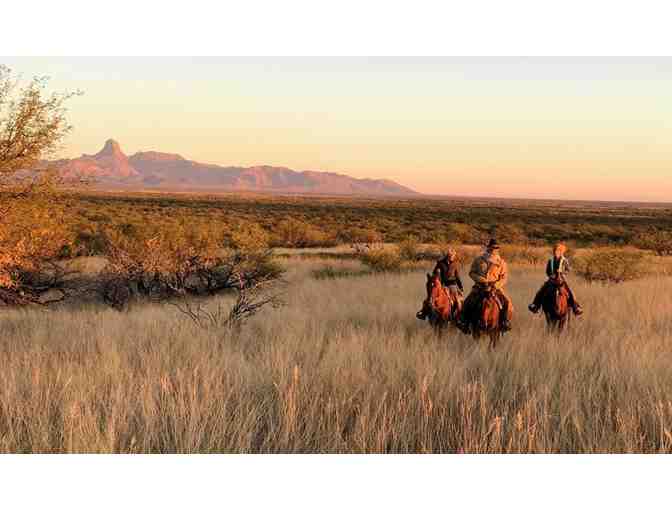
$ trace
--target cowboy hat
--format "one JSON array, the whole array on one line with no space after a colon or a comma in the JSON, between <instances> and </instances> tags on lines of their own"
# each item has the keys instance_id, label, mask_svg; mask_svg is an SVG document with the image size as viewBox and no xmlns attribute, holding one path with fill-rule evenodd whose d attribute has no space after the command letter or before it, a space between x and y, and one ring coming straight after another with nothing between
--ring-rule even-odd
<instances>
[{"instance_id":1,"label":"cowboy hat","mask_svg":"<svg viewBox=\"0 0 672 510\"><path fill-rule=\"evenodd\" d=\"M486 246L487 249L499 249L500 247L500 246L497 241L493 238L492 237Z\"/></svg>"}]
</instances>

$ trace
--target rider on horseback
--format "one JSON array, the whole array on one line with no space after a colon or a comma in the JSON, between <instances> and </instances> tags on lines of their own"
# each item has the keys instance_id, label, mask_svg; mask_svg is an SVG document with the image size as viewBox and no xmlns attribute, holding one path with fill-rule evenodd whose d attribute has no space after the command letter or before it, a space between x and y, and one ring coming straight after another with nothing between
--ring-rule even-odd
<instances>
[{"instance_id":1,"label":"rider on horseback","mask_svg":"<svg viewBox=\"0 0 672 510\"><path fill-rule=\"evenodd\" d=\"M464 333L470 333L469 318L484 292L493 288L501 304L501 329L508 332L511 328L511 323L513 312L513 304L503 289L508 279L508 268L506 263L499 254L500 247L495 239L491 239L487 246L485 252L474 260L469 274L473 281L474 285L471 292L464 302L463 310L457 325Z\"/></svg>"},{"instance_id":2,"label":"rider on horseback","mask_svg":"<svg viewBox=\"0 0 672 510\"><path fill-rule=\"evenodd\" d=\"M566 281L565 275L571 270L567 259L564 255L567 249L565 245L559 242L554 245L552 258L548 262L546 268L546 272L548 279L537 293L532 304L528 306L529 310L534 313L537 313L541 307L544 296L556 286L564 286L568 292L569 300L569 304L575 315L580 316L583 312L581 307L576 301L574 295Z\"/></svg>"},{"instance_id":3,"label":"rider on horseback","mask_svg":"<svg viewBox=\"0 0 672 510\"><path fill-rule=\"evenodd\" d=\"M452 248L448 248L444 257L437 261L436 265L433 271L433 275L439 274L442 286L447 289L456 307L456 315L458 318L462 308L463 285L459 273L460 268L456 250ZM429 303L425 301L421 310L416 315L418 319L425 320L429 312Z\"/></svg>"}]
</instances>

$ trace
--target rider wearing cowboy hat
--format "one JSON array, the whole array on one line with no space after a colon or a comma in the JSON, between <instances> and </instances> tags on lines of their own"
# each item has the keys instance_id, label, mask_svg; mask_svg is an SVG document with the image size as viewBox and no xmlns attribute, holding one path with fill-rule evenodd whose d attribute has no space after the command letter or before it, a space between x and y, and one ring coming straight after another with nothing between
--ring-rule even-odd
<instances>
[{"instance_id":1,"label":"rider wearing cowboy hat","mask_svg":"<svg viewBox=\"0 0 672 510\"><path fill-rule=\"evenodd\" d=\"M569 304L575 315L580 316L583 312L581 306L576 302L575 297L566 280L565 275L570 272L570 267L567 259L564 255L568 247L561 242L554 244L553 255L547 264L546 269L547 280L537 293L532 304L528 306L529 310L534 313L537 313L541 307L542 301L545 293L549 291L557 284L564 285L568 292L569 296Z\"/></svg>"},{"instance_id":2,"label":"rider wearing cowboy hat","mask_svg":"<svg viewBox=\"0 0 672 510\"><path fill-rule=\"evenodd\" d=\"M493 287L502 305L502 315L501 326L504 331L510 330L513 313L513 304L504 289L508 279L508 266L499 253L500 246L495 239L491 239L485 248L485 252L474 260L469 274L474 283L471 293L465 300L462 313L458 325L465 333L469 332L468 318L473 307L478 303L479 297L484 290Z\"/></svg>"}]
</instances>

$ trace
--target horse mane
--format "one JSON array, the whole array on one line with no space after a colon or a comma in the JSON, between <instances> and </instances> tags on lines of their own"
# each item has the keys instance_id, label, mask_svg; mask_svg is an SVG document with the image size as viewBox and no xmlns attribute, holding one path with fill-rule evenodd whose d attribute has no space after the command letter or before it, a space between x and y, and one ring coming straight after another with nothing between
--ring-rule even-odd
<instances>
[{"instance_id":1,"label":"horse mane","mask_svg":"<svg viewBox=\"0 0 672 510\"><path fill-rule=\"evenodd\" d=\"M542 308L546 317L547 321L550 325L554 325L559 322L565 322L569 316L569 292L565 284L561 282L557 282L553 281L549 291L546 292L542 299Z\"/></svg>"},{"instance_id":2,"label":"horse mane","mask_svg":"<svg viewBox=\"0 0 672 510\"><path fill-rule=\"evenodd\" d=\"M447 288L443 286L439 272L434 272L434 274L427 274L427 302L433 315L443 322L448 321L452 312L452 305L449 293Z\"/></svg>"},{"instance_id":3,"label":"horse mane","mask_svg":"<svg viewBox=\"0 0 672 510\"><path fill-rule=\"evenodd\" d=\"M482 308L481 317L478 318L483 323L482 325L485 330L490 330L498 327L500 315L502 309L502 305L494 292L487 292L482 298Z\"/></svg>"}]
</instances>

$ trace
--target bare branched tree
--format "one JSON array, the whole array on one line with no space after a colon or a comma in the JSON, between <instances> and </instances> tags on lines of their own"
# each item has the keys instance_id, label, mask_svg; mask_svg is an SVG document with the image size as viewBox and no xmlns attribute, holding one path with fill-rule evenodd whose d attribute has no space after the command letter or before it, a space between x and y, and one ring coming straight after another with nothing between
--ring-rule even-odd
<instances>
[{"instance_id":1,"label":"bare branched tree","mask_svg":"<svg viewBox=\"0 0 672 510\"><path fill-rule=\"evenodd\" d=\"M267 278L257 280L249 281L236 289L238 293L236 301L230 310L227 320L227 324L233 326L239 325L249 318L257 314L258 311L269 305L276 308L284 304L281 294L277 291L276 280Z\"/></svg>"},{"instance_id":2,"label":"bare branched tree","mask_svg":"<svg viewBox=\"0 0 672 510\"><path fill-rule=\"evenodd\" d=\"M181 299L170 301L176 308L201 328L214 330L239 328L246 320L254 316L262 309L269 306L273 308L277 308L285 304L278 286L279 280L264 280L233 289L236 293L236 299L232 306L226 306L220 302L209 306L201 300L195 299L185 295Z\"/></svg>"},{"instance_id":3,"label":"bare branched tree","mask_svg":"<svg viewBox=\"0 0 672 510\"><path fill-rule=\"evenodd\" d=\"M106 234L108 264L102 275L100 291L105 302L122 311L136 298L170 303L200 326L209 328L239 325L266 306L279 306L282 302L279 291L283 272L272 260L272 253L258 227L238 226L227 239L226 233L180 225L168 232L150 233L143 239L129 239L113 231ZM213 308L213 302L205 306L203 298L236 293L236 299L231 308L225 308L220 304Z\"/></svg>"}]
</instances>

